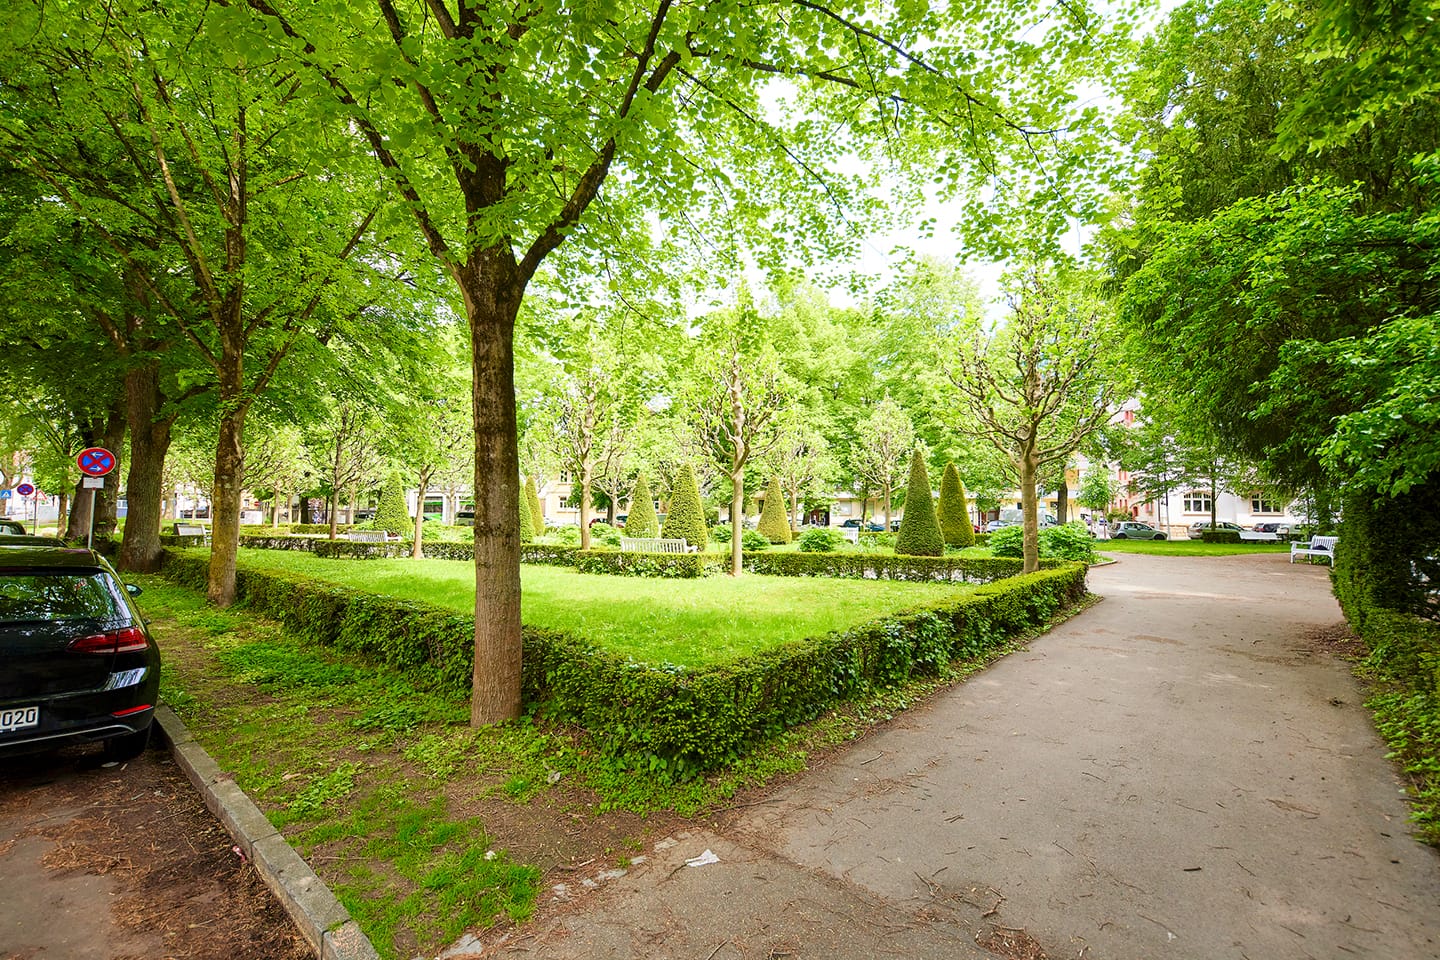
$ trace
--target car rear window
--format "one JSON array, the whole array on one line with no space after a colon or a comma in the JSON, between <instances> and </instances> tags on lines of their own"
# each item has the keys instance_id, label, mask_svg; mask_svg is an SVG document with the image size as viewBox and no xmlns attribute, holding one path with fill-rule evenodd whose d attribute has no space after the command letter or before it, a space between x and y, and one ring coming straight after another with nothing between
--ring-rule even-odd
<instances>
[{"instance_id":1,"label":"car rear window","mask_svg":"<svg viewBox=\"0 0 1440 960\"><path fill-rule=\"evenodd\" d=\"M101 572L16 572L0 571L0 622L17 622L83 620L113 620L126 609L117 585L109 575Z\"/></svg>"}]
</instances>

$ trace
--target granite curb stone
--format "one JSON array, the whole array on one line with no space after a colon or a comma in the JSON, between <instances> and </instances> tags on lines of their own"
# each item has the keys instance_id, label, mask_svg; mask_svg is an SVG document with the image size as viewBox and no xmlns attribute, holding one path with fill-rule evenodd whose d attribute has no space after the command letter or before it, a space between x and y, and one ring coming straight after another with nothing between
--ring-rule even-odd
<instances>
[{"instance_id":1,"label":"granite curb stone","mask_svg":"<svg viewBox=\"0 0 1440 960\"><path fill-rule=\"evenodd\" d=\"M156 721L176 759L209 808L223 824L282 905L317 957L323 960L378 960L379 954L337 898L246 795L195 740L171 709L161 705L156 712Z\"/></svg>"}]
</instances>

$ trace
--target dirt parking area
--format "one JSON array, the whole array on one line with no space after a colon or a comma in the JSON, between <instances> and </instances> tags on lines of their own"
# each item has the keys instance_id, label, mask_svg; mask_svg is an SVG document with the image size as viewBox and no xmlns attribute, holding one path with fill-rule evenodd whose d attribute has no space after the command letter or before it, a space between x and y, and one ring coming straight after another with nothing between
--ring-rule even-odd
<instances>
[{"instance_id":1,"label":"dirt parking area","mask_svg":"<svg viewBox=\"0 0 1440 960\"><path fill-rule=\"evenodd\" d=\"M69 748L58 753L0 760L0 873L6 890L0 901L0 958L6 960L229 960L264 957L268 960L301 960L311 955L290 921L251 866L238 856L228 835L209 812L165 749L153 748L127 765L102 766L98 748Z\"/></svg>"}]
</instances>

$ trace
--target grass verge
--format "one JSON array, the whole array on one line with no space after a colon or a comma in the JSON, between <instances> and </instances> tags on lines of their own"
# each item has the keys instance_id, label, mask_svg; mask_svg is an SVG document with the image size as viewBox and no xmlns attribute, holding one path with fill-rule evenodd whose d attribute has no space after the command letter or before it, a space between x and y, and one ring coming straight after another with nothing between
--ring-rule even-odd
<instances>
[{"instance_id":1,"label":"grass verge","mask_svg":"<svg viewBox=\"0 0 1440 960\"><path fill-rule=\"evenodd\" d=\"M1229 544L1210 543L1186 540L1146 541L1128 540L1097 540L1095 546L1098 551L1173 556L1224 556L1289 552L1289 544L1264 542Z\"/></svg>"}]
</instances>

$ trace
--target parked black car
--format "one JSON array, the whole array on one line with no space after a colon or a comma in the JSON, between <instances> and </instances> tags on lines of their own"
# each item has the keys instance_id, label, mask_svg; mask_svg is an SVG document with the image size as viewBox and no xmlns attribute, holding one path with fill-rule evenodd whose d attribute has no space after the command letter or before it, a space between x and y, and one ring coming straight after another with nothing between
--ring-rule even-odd
<instances>
[{"instance_id":1,"label":"parked black car","mask_svg":"<svg viewBox=\"0 0 1440 960\"><path fill-rule=\"evenodd\" d=\"M160 654L131 598L140 588L124 585L106 561L92 550L44 545L30 543L0 545L0 730L0 756L43 750L75 742L103 741L106 760L126 760L141 752L149 740L160 680Z\"/></svg>"},{"instance_id":2,"label":"parked black car","mask_svg":"<svg viewBox=\"0 0 1440 960\"><path fill-rule=\"evenodd\" d=\"M851 518L840 524L840 528L859 529L869 532L883 532L885 528L883 524L872 521L867 521L863 522L857 518Z\"/></svg>"}]
</instances>

